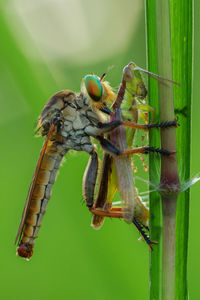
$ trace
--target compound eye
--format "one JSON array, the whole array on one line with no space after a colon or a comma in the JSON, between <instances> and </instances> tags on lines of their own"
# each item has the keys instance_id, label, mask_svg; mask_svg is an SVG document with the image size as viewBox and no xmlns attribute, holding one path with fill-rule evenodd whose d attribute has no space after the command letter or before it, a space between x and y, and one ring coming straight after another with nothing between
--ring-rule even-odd
<instances>
[{"instance_id":1,"label":"compound eye","mask_svg":"<svg viewBox=\"0 0 200 300\"><path fill-rule=\"evenodd\" d=\"M95 75L86 75L84 79L85 83L85 85L87 92L92 99L92 100L97 102L101 100L103 92L102 86L100 81L99 80Z\"/></svg>"}]
</instances>

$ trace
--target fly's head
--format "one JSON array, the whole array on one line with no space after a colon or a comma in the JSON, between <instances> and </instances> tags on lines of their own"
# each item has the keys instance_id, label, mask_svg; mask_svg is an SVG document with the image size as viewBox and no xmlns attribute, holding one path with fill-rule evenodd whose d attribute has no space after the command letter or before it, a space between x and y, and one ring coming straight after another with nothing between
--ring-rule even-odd
<instances>
[{"instance_id":1,"label":"fly's head","mask_svg":"<svg viewBox=\"0 0 200 300\"><path fill-rule=\"evenodd\" d=\"M97 76L92 74L93 75L87 75L83 78L81 88L82 93L85 94L89 101L92 110L98 113L102 112L108 115L111 113L111 112L107 106L108 102L112 102L115 100L116 96L111 87L109 83L103 80L105 73L101 78Z\"/></svg>"}]
</instances>

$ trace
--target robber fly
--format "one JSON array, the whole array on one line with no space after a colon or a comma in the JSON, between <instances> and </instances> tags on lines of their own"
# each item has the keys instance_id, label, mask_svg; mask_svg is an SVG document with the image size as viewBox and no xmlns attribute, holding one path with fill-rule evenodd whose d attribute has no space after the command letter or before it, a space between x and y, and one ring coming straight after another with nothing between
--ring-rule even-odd
<instances>
[{"instance_id":1,"label":"robber fly","mask_svg":"<svg viewBox=\"0 0 200 300\"><path fill-rule=\"evenodd\" d=\"M96 215L118 218L123 218L123 213L112 208L108 211L101 210L94 207L94 194L99 166L98 156L95 147L91 141L91 137L98 140L103 150L113 156L125 156L137 153L147 153L151 151L170 156L173 152L150 147L140 147L126 150L121 150L112 144L106 136L115 129L121 125L133 128L138 128L138 124L116 119L110 122L109 117L112 113L107 104L109 100L113 101L116 97L107 81L104 81L104 74L101 78L95 75L87 75L82 79L81 92L77 94L70 90L64 90L57 93L51 97L44 107L39 117L37 130L42 136L46 136L33 177L29 190L15 242L19 243L17 250L19 256L29 259L33 253L34 240L38 235L44 213L45 213L48 201L50 199L52 187L55 180L58 169L65 154L71 149L78 151L84 151L91 155L83 177L83 194L85 202L90 212ZM166 127L175 126L175 120L166 124ZM153 128L153 125L141 125L144 129ZM159 123L154 125L159 128Z\"/></svg>"}]
</instances>

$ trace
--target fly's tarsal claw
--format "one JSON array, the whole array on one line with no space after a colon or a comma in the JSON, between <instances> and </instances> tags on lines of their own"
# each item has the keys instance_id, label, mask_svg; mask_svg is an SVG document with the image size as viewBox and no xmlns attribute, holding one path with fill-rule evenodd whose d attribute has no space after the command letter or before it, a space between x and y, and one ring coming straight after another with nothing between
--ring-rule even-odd
<instances>
[{"instance_id":1,"label":"fly's tarsal claw","mask_svg":"<svg viewBox=\"0 0 200 300\"><path fill-rule=\"evenodd\" d=\"M177 125L176 121L170 121L172 122L168 121L164 121L166 122L161 122L160 124L160 128L165 128L177 126Z\"/></svg>"},{"instance_id":2,"label":"fly's tarsal claw","mask_svg":"<svg viewBox=\"0 0 200 300\"><path fill-rule=\"evenodd\" d=\"M176 122L178 122L178 118L176 119L172 120L174 121L169 121L161 122L160 124L160 128L164 128L175 127L177 127L181 125Z\"/></svg>"},{"instance_id":3,"label":"fly's tarsal claw","mask_svg":"<svg viewBox=\"0 0 200 300\"><path fill-rule=\"evenodd\" d=\"M160 154L164 155L169 156L176 153L176 151L169 151L164 149L151 147L144 147L144 153L147 154L150 152L160 153Z\"/></svg>"},{"instance_id":4,"label":"fly's tarsal claw","mask_svg":"<svg viewBox=\"0 0 200 300\"><path fill-rule=\"evenodd\" d=\"M145 129L161 128L163 129L166 128L166 129L172 127L177 127L180 125L177 123L178 119L174 119L173 121L167 121L155 124L151 124L143 125L147 128Z\"/></svg>"}]
</instances>

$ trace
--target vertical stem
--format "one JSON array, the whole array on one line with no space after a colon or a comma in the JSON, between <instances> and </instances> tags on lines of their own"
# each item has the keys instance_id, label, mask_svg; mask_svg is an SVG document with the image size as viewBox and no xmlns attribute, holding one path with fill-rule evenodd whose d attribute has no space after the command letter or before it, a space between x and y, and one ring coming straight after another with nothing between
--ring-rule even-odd
<instances>
[{"instance_id":1,"label":"vertical stem","mask_svg":"<svg viewBox=\"0 0 200 300\"><path fill-rule=\"evenodd\" d=\"M167 88L163 86L159 86L159 110L158 107L158 91L154 82L150 78L149 83L149 95L150 105L155 107L160 116L161 121L168 121L174 118L174 107L179 119L180 126L176 132L172 129L161 131L161 147L171 150L176 150L176 142L177 144L179 163L179 168L181 172L181 183L189 180L190 174L191 103L192 67L193 35L193 0L146 0L146 11L148 58L148 69L153 72L175 80L182 84L182 88L174 86L174 96L172 88ZM176 299L177 300L188 299L187 288L187 260L188 238L189 210L189 197L190 195L188 190L178 196L180 186L177 167L177 160L175 156L172 160L163 157L161 161L161 178L160 182L162 201L163 225L163 238L160 233L161 219L161 214L159 196L154 193L150 194L150 227L151 239L159 241L158 249L151 254L151 262L150 269L151 273L150 288L150 300ZM158 182L156 173L157 169L155 160L150 155L150 181L156 184ZM159 145L158 134L152 131L150 134L150 146ZM175 108L173 105L173 97L175 100ZM172 61L173 63L173 79L172 76Z\"/></svg>"},{"instance_id":2,"label":"vertical stem","mask_svg":"<svg viewBox=\"0 0 200 300\"><path fill-rule=\"evenodd\" d=\"M174 107L186 112L178 114L179 118L180 127L177 131L177 145L180 150L178 152L181 174L181 181L184 182L190 178L190 168L191 134L191 111L192 87L193 49L193 26L194 18L193 13L195 8L193 6L195 1L191 0L181 1L183 0L170 0L170 7L171 25L173 29L171 33L173 71L173 76L175 80L182 84L182 88L175 87L174 92L176 106ZM176 277L175 281L176 285L176 299L188 299L187 274L188 242L189 212L190 191L186 190L185 192L180 194L178 199L177 208L176 242Z\"/></svg>"},{"instance_id":3,"label":"vertical stem","mask_svg":"<svg viewBox=\"0 0 200 300\"><path fill-rule=\"evenodd\" d=\"M176 210L176 195L175 197L165 198L163 195L162 200L163 222L163 256L162 289L162 299L169 300L170 300L174 299L175 283L175 232Z\"/></svg>"},{"instance_id":4,"label":"vertical stem","mask_svg":"<svg viewBox=\"0 0 200 300\"><path fill-rule=\"evenodd\" d=\"M160 195L162 196L163 226L163 257L162 280L162 300L171 300L175 299L175 240L176 212L177 197L179 189L179 182L177 160L176 154L171 158L162 156L161 161L161 175L160 186L164 193ZM171 40L170 29L170 21L169 2L165 0L156 0L156 13L157 43L158 65L158 73L167 78L172 78ZM173 87L169 85L169 87L159 84L159 97L160 121L163 122L174 119L174 110ZM168 150L172 150L176 151L176 129L174 128L167 129L161 129L161 147Z\"/></svg>"},{"instance_id":5,"label":"vertical stem","mask_svg":"<svg viewBox=\"0 0 200 300\"><path fill-rule=\"evenodd\" d=\"M149 222L150 230L150 234L151 240L157 241L158 245L154 247L154 251L150 251L150 270L149 299L152 300L161 300L162 288L162 231L161 198L158 192L151 192L150 195L150 218ZM156 26L156 20L155 16L156 4L156 0L146 0L146 28L147 60L148 70L158 74L157 65L157 49ZM149 100L149 104L156 109L158 113L158 89L157 82L150 77L149 76L148 90ZM150 182L157 184L159 181L159 175L157 171L158 167L157 162L155 161L153 153L149 153L149 178ZM150 146L160 146L160 139L158 131L149 131Z\"/></svg>"},{"instance_id":6,"label":"vertical stem","mask_svg":"<svg viewBox=\"0 0 200 300\"><path fill-rule=\"evenodd\" d=\"M172 78L172 71L171 48L170 23L169 9L169 5L168 1L164 0L157 0L156 7L156 18L157 22L156 26L157 30L157 43L158 65L158 73L163 76L167 78ZM175 119L174 112L173 85L167 86L159 83L159 106L160 122L163 122ZM173 185L179 183L178 173L177 166L177 160L175 155L172 160L167 157L162 156L161 161L161 183L163 187L173 184ZM168 129L161 129L161 146L165 149L172 150L176 151L176 128L170 128Z\"/></svg>"}]
</instances>

